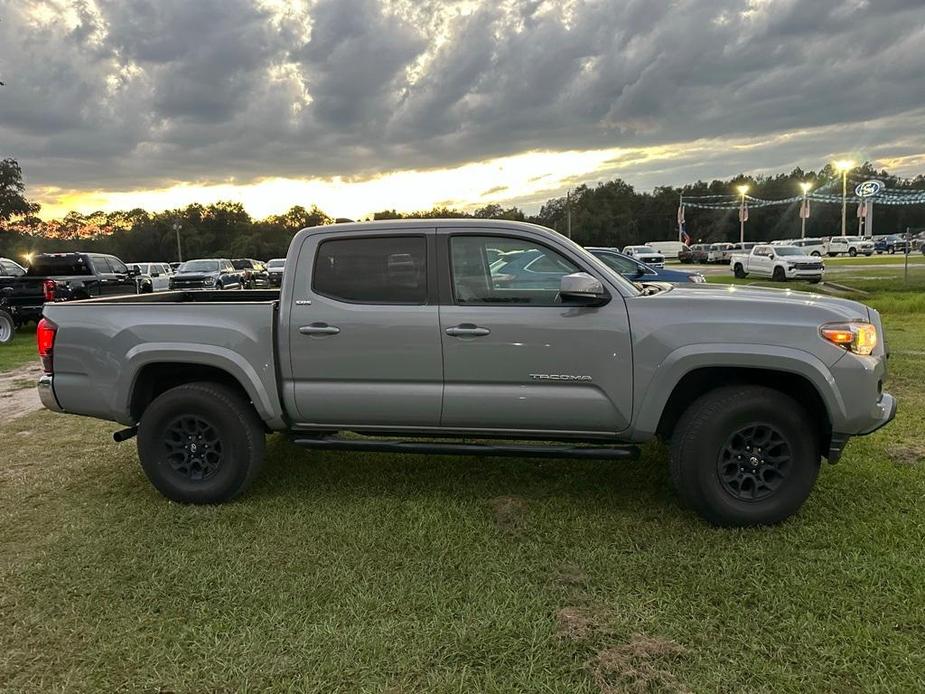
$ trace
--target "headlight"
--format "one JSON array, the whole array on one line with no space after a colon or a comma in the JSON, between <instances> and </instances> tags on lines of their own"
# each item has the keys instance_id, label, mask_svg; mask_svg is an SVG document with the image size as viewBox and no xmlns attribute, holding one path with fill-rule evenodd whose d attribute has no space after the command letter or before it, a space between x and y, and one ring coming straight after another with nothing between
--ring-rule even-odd
<instances>
[{"instance_id":1,"label":"headlight","mask_svg":"<svg viewBox=\"0 0 925 694\"><path fill-rule=\"evenodd\" d=\"M872 323L857 321L841 323L829 323L820 327L820 333L823 338L834 344L845 348L856 354L863 355L870 355L878 343L876 327Z\"/></svg>"},{"instance_id":2,"label":"headlight","mask_svg":"<svg viewBox=\"0 0 925 694\"><path fill-rule=\"evenodd\" d=\"M706 282L706 281L705 277L701 274L694 274L690 276L690 281L697 283L702 283Z\"/></svg>"},{"instance_id":3,"label":"headlight","mask_svg":"<svg viewBox=\"0 0 925 694\"><path fill-rule=\"evenodd\" d=\"M214 277L208 277L203 280L203 284L206 286L210 286L216 283L214 282L216 281Z\"/></svg>"}]
</instances>

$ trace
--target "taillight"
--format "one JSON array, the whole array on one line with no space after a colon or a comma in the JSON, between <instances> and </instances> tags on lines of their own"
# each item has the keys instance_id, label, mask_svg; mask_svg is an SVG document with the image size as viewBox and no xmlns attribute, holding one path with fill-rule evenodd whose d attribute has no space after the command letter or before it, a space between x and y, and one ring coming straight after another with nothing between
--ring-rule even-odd
<instances>
[{"instance_id":1,"label":"taillight","mask_svg":"<svg viewBox=\"0 0 925 694\"><path fill-rule=\"evenodd\" d=\"M56 288L56 284L54 280L46 280L42 282L43 293L43 297L45 302L53 302L55 299Z\"/></svg>"},{"instance_id":2,"label":"taillight","mask_svg":"<svg viewBox=\"0 0 925 694\"><path fill-rule=\"evenodd\" d=\"M57 328L56 324L45 318L39 321L36 330L36 335L38 352L42 362L44 372L47 374L53 374L53 350Z\"/></svg>"}]
</instances>

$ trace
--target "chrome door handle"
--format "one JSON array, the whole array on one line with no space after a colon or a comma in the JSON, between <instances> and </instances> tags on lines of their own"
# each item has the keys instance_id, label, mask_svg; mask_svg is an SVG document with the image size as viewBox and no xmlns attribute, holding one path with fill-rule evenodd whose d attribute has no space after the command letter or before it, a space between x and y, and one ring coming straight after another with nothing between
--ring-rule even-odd
<instances>
[{"instance_id":1,"label":"chrome door handle","mask_svg":"<svg viewBox=\"0 0 925 694\"><path fill-rule=\"evenodd\" d=\"M335 335L340 332L340 328L324 323L312 323L312 324L300 327L299 332L304 335Z\"/></svg>"},{"instance_id":2,"label":"chrome door handle","mask_svg":"<svg viewBox=\"0 0 925 694\"><path fill-rule=\"evenodd\" d=\"M446 329L446 334L455 337L476 337L489 335L491 331L487 328L477 326L473 324L464 323L457 326Z\"/></svg>"}]
</instances>

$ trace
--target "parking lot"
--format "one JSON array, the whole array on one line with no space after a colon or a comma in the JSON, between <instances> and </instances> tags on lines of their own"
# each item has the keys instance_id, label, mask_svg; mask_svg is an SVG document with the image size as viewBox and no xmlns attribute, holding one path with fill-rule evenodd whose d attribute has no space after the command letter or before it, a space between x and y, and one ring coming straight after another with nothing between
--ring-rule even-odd
<instances>
[{"instance_id":1,"label":"parking lot","mask_svg":"<svg viewBox=\"0 0 925 694\"><path fill-rule=\"evenodd\" d=\"M119 425L41 412L6 412L0 426L0 615L0 682L11 691L236 691L281 688L318 691L916 691L925 687L925 565L919 552L925 521L925 452L921 432L925 396L925 279L919 263L908 287L895 264L875 257L838 264L839 281L868 293L858 297L881 311L891 352L889 388L901 401L898 417L887 429L852 441L840 463L823 468L816 490L799 515L779 527L748 530L715 530L678 506L669 485L664 447L647 444L640 460L632 463L307 452L271 436L266 470L247 496L221 507L191 507L168 502L147 484L132 444L114 444L109 436ZM5 373L34 361L28 333L0 349L0 365ZM3 380L0 398L9 399L29 386L19 376ZM727 267L695 266L729 282Z\"/></svg>"}]
</instances>

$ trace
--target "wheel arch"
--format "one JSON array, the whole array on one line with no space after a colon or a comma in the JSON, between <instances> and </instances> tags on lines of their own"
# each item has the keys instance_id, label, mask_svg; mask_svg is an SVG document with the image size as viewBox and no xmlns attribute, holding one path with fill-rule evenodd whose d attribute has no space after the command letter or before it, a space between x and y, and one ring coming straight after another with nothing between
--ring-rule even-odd
<instances>
[{"instance_id":1,"label":"wheel arch","mask_svg":"<svg viewBox=\"0 0 925 694\"><path fill-rule=\"evenodd\" d=\"M129 363L133 368L126 369L124 392L128 394L124 410L130 413L131 422L137 423L148 405L159 395L169 389L189 382L206 381L224 384L239 392L252 403L257 413L270 430L286 428L282 415L282 408L276 388L275 373L269 383L265 383L249 364L236 354L224 354L222 348L213 348L213 351L153 351L130 355Z\"/></svg>"},{"instance_id":2,"label":"wheel arch","mask_svg":"<svg viewBox=\"0 0 925 694\"><path fill-rule=\"evenodd\" d=\"M847 419L846 409L833 377L825 364L812 354L792 348L752 345L703 345L704 351L697 351L697 347L680 348L668 356L641 390L632 439L642 440L654 434L668 438L682 412L697 398L715 388L732 384L749 384L764 385L789 395L801 403L814 418L825 450L828 436Z\"/></svg>"},{"instance_id":3,"label":"wheel arch","mask_svg":"<svg viewBox=\"0 0 925 694\"><path fill-rule=\"evenodd\" d=\"M668 439L681 416L692 403L703 395L720 387L732 385L759 385L775 390L791 397L803 406L812 420L813 428L819 436L820 450L827 451L832 431L832 423L824 400L814 384L804 376L797 373L750 367L736 367L716 366L694 369L683 376L669 395L661 414L657 428L658 436Z\"/></svg>"}]
</instances>

